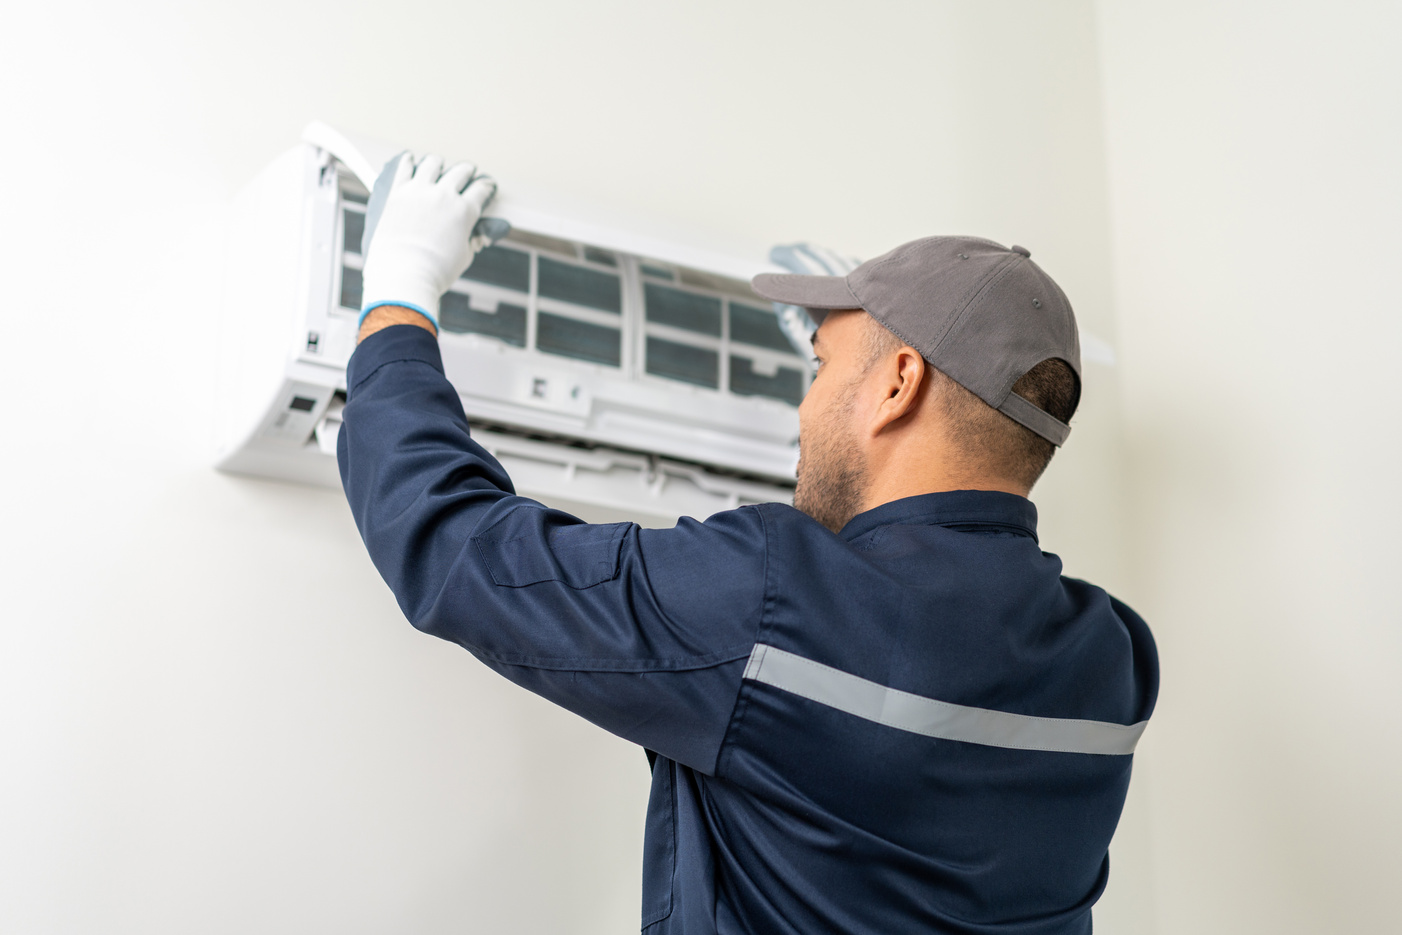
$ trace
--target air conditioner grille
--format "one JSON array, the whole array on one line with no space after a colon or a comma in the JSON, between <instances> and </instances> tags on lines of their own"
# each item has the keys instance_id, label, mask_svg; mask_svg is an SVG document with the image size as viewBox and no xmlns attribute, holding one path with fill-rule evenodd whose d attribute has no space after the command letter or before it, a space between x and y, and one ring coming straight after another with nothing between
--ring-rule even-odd
<instances>
[{"instance_id":1,"label":"air conditioner grille","mask_svg":"<svg viewBox=\"0 0 1402 935\"><path fill-rule=\"evenodd\" d=\"M657 379L738 398L759 397L797 406L811 377L808 366L787 341L772 310L758 302L746 282L526 230L514 230L504 242L482 251L441 302L440 323L444 333L492 339L511 349L534 351L619 370L634 379ZM362 293L360 244L364 229L365 195L355 180L341 173L340 307L348 312L360 309Z\"/></svg>"}]
</instances>

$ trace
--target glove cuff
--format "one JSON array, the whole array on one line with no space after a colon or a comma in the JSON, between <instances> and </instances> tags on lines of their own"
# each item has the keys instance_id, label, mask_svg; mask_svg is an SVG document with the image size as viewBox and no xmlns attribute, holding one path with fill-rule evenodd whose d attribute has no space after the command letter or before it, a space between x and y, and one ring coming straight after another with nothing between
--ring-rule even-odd
<instances>
[{"instance_id":1,"label":"glove cuff","mask_svg":"<svg viewBox=\"0 0 1402 935\"><path fill-rule=\"evenodd\" d=\"M431 323L436 331L441 330L435 315L417 303L401 300L381 300L366 303L358 318L357 329L363 326L366 317L377 308L385 306L391 306L407 308L422 315ZM437 307L435 302L435 312Z\"/></svg>"}]
</instances>

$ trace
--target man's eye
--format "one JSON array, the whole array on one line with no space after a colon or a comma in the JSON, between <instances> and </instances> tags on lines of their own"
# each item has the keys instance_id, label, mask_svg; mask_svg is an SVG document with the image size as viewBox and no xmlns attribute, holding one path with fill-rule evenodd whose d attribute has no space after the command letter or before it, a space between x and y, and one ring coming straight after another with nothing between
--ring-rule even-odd
<instances>
[{"instance_id":1,"label":"man's eye","mask_svg":"<svg viewBox=\"0 0 1402 935\"><path fill-rule=\"evenodd\" d=\"M810 363L812 364L814 370L820 369L823 364L822 359L815 356L810 359Z\"/></svg>"}]
</instances>

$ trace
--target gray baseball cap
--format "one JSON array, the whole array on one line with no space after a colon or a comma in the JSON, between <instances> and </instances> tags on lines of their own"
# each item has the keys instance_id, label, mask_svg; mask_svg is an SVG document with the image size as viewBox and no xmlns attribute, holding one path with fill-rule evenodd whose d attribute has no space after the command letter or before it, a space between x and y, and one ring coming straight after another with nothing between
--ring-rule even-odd
<instances>
[{"instance_id":1,"label":"gray baseball cap","mask_svg":"<svg viewBox=\"0 0 1402 935\"><path fill-rule=\"evenodd\" d=\"M1080 379L1081 369L1078 331L1071 305L1058 285L1030 259L1030 252L1021 246L1006 247L982 238L937 236L912 241L858 266L844 277L764 273L753 278L752 285L757 294L774 302L805 307L818 325L829 310L861 308L920 353L927 361L1000 412L1058 446L1068 438L1070 427L1012 391L1013 384L1036 365L1052 357L1065 361Z\"/></svg>"}]
</instances>

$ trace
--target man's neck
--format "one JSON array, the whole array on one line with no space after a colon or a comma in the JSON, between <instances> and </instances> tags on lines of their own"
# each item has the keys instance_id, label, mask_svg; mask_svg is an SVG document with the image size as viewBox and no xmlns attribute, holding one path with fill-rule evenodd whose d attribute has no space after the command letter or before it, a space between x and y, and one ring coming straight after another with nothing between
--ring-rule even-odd
<instances>
[{"instance_id":1,"label":"man's neck","mask_svg":"<svg viewBox=\"0 0 1402 935\"><path fill-rule=\"evenodd\" d=\"M1014 484L981 478L945 478L921 484L887 485L869 488L863 501L861 511L865 512L889 502L927 494L961 490L979 490L1004 492L1026 498L1031 492Z\"/></svg>"},{"instance_id":2,"label":"man's neck","mask_svg":"<svg viewBox=\"0 0 1402 935\"><path fill-rule=\"evenodd\" d=\"M884 451L873 451L868 465L870 482L863 498L863 511L897 500L925 494L958 490L985 490L1009 493L1026 498L1031 491L1019 483L970 469L965 465L930 452L948 450L945 446L918 445L895 445Z\"/></svg>"}]
</instances>

